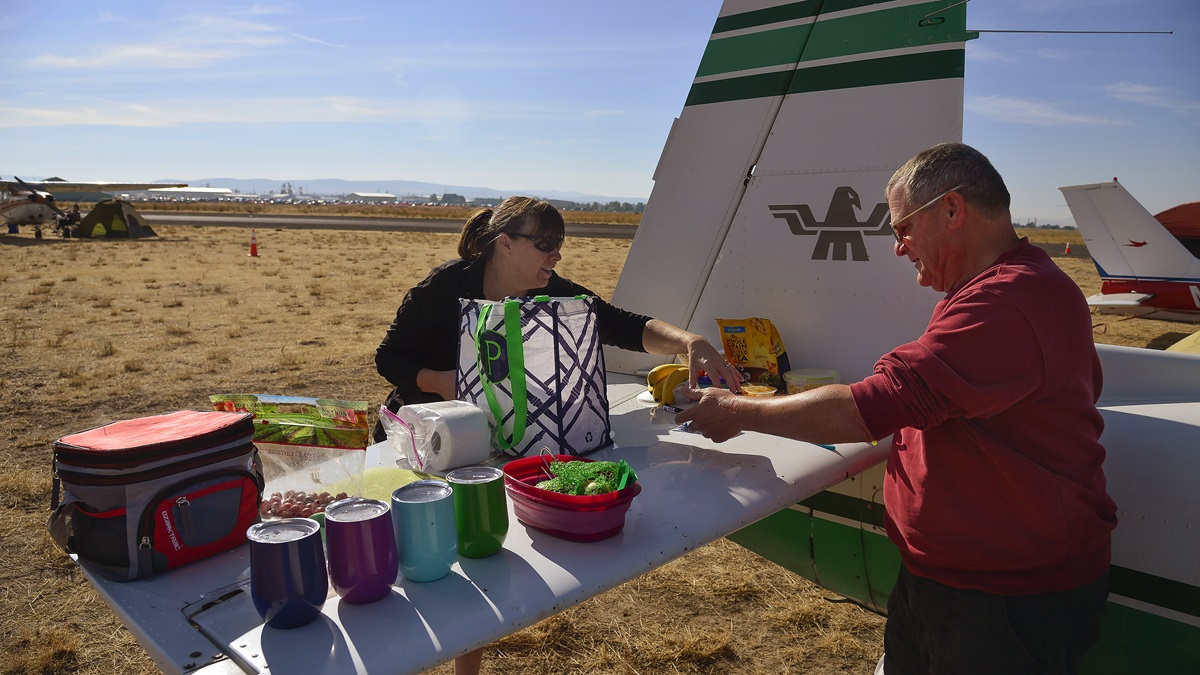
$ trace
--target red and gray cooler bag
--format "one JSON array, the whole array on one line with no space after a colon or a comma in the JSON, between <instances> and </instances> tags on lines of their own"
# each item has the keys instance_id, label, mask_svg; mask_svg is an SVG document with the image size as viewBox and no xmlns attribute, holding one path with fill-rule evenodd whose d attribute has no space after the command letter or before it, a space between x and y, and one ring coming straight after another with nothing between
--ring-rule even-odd
<instances>
[{"instance_id":1,"label":"red and gray cooler bag","mask_svg":"<svg viewBox=\"0 0 1200 675\"><path fill-rule=\"evenodd\" d=\"M102 577L122 581L146 578L232 548L244 542L247 528L257 521L263 486L261 465L252 441L254 429L252 414L209 411L179 411L174 413L117 422L64 437L53 443L53 493L48 528L56 543Z\"/></svg>"}]
</instances>

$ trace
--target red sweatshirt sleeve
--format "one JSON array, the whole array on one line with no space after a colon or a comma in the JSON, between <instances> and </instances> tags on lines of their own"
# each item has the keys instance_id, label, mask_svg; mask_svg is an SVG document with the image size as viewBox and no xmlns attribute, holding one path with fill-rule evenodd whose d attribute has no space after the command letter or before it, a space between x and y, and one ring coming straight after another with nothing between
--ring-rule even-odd
<instances>
[{"instance_id":1,"label":"red sweatshirt sleeve","mask_svg":"<svg viewBox=\"0 0 1200 675\"><path fill-rule=\"evenodd\" d=\"M982 288L944 300L937 307L927 330L918 340L899 346L878 360L871 376L851 386L852 395L868 429L875 438L883 438L904 427L927 428L952 417L985 418L1010 408L1041 387L1045 370L1038 341L1025 315L1010 303Z\"/></svg>"}]
</instances>

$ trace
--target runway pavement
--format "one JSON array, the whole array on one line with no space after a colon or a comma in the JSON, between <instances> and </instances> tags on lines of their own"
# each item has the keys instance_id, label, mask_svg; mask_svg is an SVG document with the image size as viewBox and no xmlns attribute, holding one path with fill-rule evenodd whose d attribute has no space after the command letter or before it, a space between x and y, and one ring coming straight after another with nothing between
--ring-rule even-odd
<instances>
[{"instance_id":1,"label":"runway pavement","mask_svg":"<svg viewBox=\"0 0 1200 675\"><path fill-rule=\"evenodd\" d=\"M235 227L264 229L271 228L432 232L458 232L464 222L448 219L412 219L289 215L214 214L208 213L158 213L150 211L139 211L152 226L161 224ZM581 237L633 239L637 227L630 225L566 223L567 233L572 236Z\"/></svg>"}]
</instances>

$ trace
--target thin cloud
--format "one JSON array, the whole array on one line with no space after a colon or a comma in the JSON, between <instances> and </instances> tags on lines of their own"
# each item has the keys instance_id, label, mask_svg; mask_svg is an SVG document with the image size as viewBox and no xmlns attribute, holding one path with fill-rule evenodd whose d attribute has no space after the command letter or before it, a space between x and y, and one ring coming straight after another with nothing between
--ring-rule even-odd
<instances>
[{"instance_id":1,"label":"thin cloud","mask_svg":"<svg viewBox=\"0 0 1200 675\"><path fill-rule=\"evenodd\" d=\"M1086 53L1078 50L1047 48L1039 48L1016 50L999 50L980 45L969 45L966 54L968 61L1014 64L1032 61L1048 61L1067 62L1080 60L1086 58Z\"/></svg>"},{"instance_id":2,"label":"thin cloud","mask_svg":"<svg viewBox=\"0 0 1200 675\"><path fill-rule=\"evenodd\" d=\"M253 99L207 99L202 102L183 100L133 103L109 100L89 101L87 105L60 105L53 108L14 105L10 102L0 101L0 128L48 127L53 126L172 127L192 124L212 124L412 122L437 126L452 121L458 124L482 120L545 120L579 115L571 111L550 109L543 105L466 101L457 98L381 99L340 96L319 97L272 97Z\"/></svg>"},{"instance_id":3,"label":"thin cloud","mask_svg":"<svg viewBox=\"0 0 1200 675\"><path fill-rule=\"evenodd\" d=\"M30 59L28 64L33 67L61 69L108 69L126 66L135 66L147 69L156 68L194 68L237 56L235 50L204 48L167 43L153 44L121 45L102 48L92 53L74 56L45 54Z\"/></svg>"},{"instance_id":4,"label":"thin cloud","mask_svg":"<svg viewBox=\"0 0 1200 675\"><path fill-rule=\"evenodd\" d=\"M399 57L393 60L394 66L402 70L414 72L445 71L522 70L571 69L586 67L606 66L621 60L638 63L643 67L653 67L653 55L670 55L674 46L661 42L650 44L635 44L624 42L605 42L601 44L583 44L557 45L542 43L530 45L487 46L475 45L454 45L450 47L420 45L413 51L419 55Z\"/></svg>"},{"instance_id":5,"label":"thin cloud","mask_svg":"<svg viewBox=\"0 0 1200 675\"><path fill-rule=\"evenodd\" d=\"M593 120L604 118L615 117L626 115L626 111L614 109L610 109L608 110L589 110L584 112L584 119Z\"/></svg>"},{"instance_id":6,"label":"thin cloud","mask_svg":"<svg viewBox=\"0 0 1200 675\"><path fill-rule=\"evenodd\" d=\"M964 109L986 118L1004 122L1037 126L1058 126L1079 125L1102 126L1127 124L1123 120L1071 113L1060 109L1053 104L1001 96L970 97L964 104Z\"/></svg>"},{"instance_id":7,"label":"thin cloud","mask_svg":"<svg viewBox=\"0 0 1200 675\"><path fill-rule=\"evenodd\" d=\"M243 58L256 52L277 48L299 41L333 47L341 46L309 36L292 32L281 26L227 16L196 14L173 19L169 27L147 26L144 31L156 35L156 39L136 41L136 37L119 44L102 44L85 53L48 53L29 58L28 66L56 69L110 69L127 66L148 70L157 68L161 69L202 68L217 62ZM274 13L271 8L262 7L244 13L258 16Z\"/></svg>"},{"instance_id":8,"label":"thin cloud","mask_svg":"<svg viewBox=\"0 0 1200 675\"><path fill-rule=\"evenodd\" d=\"M1122 82L1103 86L1102 91L1109 97L1123 102L1132 103L1170 110L1177 113L1186 114L1200 112L1200 101L1188 100L1180 91L1175 89L1128 82Z\"/></svg>"},{"instance_id":9,"label":"thin cloud","mask_svg":"<svg viewBox=\"0 0 1200 675\"><path fill-rule=\"evenodd\" d=\"M1116 7L1134 5L1139 3L1128 0L1027 0L1020 5L1022 10L1032 13L1051 13L1078 10L1094 10L1101 7Z\"/></svg>"},{"instance_id":10,"label":"thin cloud","mask_svg":"<svg viewBox=\"0 0 1200 675\"><path fill-rule=\"evenodd\" d=\"M1074 50L1058 48L1043 48L1034 49L1026 52L1031 56L1037 59L1051 61L1063 61L1061 62L1081 60L1087 57L1087 53L1079 50Z\"/></svg>"},{"instance_id":11,"label":"thin cloud","mask_svg":"<svg viewBox=\"0 0 1200 675\"><path fill-rule=\"evenodd\" d=\"M339 48L345 48L345 45L336 44L321 40L297 33L287 33L291 36L303 41L324 46Z\"/></svg>"},{"instance_id":12,"label":"thin cloud","mask_svg":"<svg viewBox=\"0 0 1200 675\"><path fill-rule=\"evenodd\" d=\"M1003 51L990 48L981 44L969 44L966 53L966 58L971 61L988 62L1015 63L1019 61L1011 51Z\"/></svg>"},{"instance_id":13,"label":"thin cloud","mask_svg":"<svg viewBox=\"0 0 1200 675\"><path fill-rule=\"evenodd\" d=\"M284 9L280 6L255 4L248 7L232 11L233 14L249 16L260 16L283 13Z\"/></svg>"}]
</instances>

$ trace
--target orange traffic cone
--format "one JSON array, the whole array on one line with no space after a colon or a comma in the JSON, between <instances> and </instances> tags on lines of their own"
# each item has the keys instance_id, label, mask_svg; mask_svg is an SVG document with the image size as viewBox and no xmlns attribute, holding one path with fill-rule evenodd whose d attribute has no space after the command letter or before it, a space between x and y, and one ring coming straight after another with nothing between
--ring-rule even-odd
<instances>
[{"instance_id":1,"label":"orange traffic cone","mask_svg":"<svg viewBox=\"0 0 1200 675\"><path fill-rule=\"evenodd\" d=\"M252 229L250 244L250 251L247 257L259 257L257 248L256 235L256 230Z\"/></svg>"},{"instance_id":2,"label":"orange traffic cone","mask_svg":"<svg viewBox=\"0 0 1200 675\"><path fill-rule=\"evenodd\" d=\"M1071 252L1070 244L1068 241L1065 246L1064 254L1069 255Z\"/></svg>"}]
</instances>

